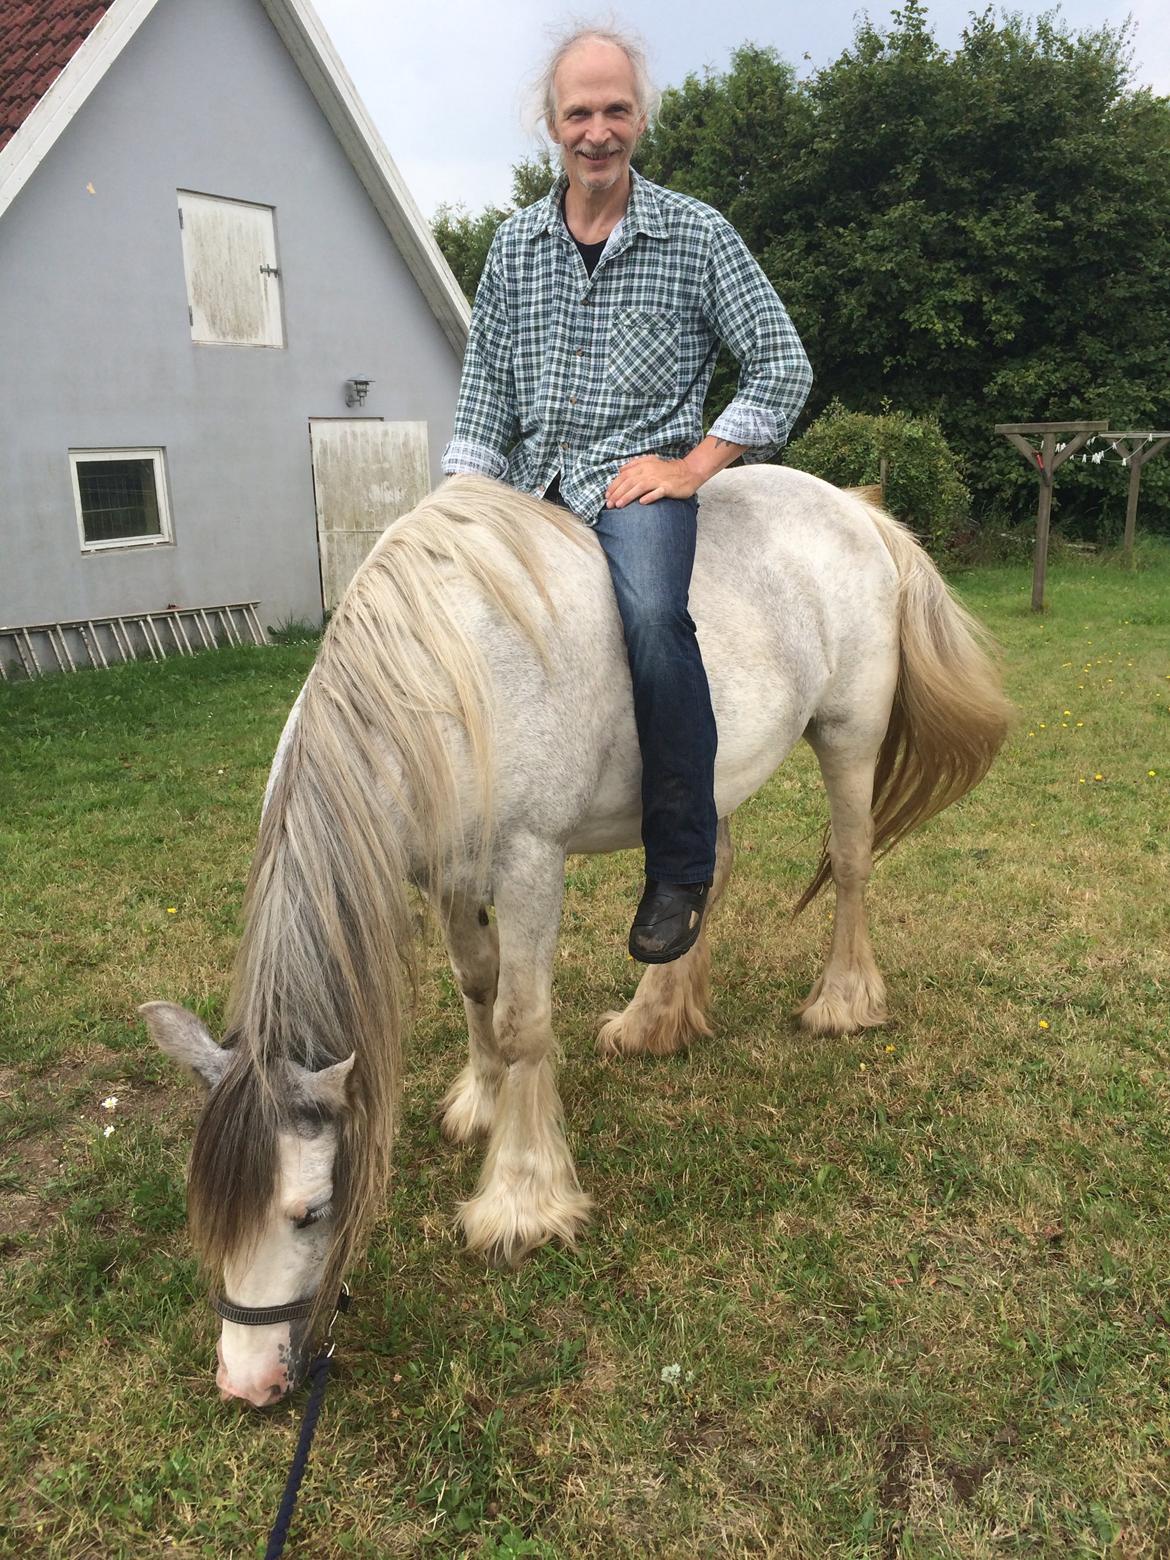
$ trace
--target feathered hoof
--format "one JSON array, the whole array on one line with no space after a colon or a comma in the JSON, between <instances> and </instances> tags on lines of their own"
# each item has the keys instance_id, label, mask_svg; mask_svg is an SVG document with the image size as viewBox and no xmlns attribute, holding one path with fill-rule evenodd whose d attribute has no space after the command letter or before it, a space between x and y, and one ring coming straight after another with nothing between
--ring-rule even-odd
<instances>
[{"instance_id":1,"label":"feathered hoof","mask_svg":"<svg viewBox=\"0 0 1170 1560\"><path fill-rule=\"evenodd\" d=\"M458 1219L463 1228L467 1250L480 1254L495 1268L515 1268L533 1251L555 1238L572 1248L589 1221L594 1201L573 1182L562 1189L546 1188L538 1195L528 1177L508 1188L489 1187L458 1207Z\"/></svg>"},{"instance_id":2,"label":"feathered hoof","mask_svg":"<svg viewBox=\"0 0 1170 1560\"><path fill-rule=\"evenodd\" d=\"M634 1003L623 1011L610 1011L603 1015L595 1047L598 1058L609 1058L638 1055L669 1056L687 1048L691 1042L712 1033L706 1023L690 1014L671 1008L658 1008L650 1012Z\"/></svg>"},{"instance_id":3,"label":"feathered hoof","mask_svg":"<svg viewBox=\"0 0 1170 1560\"><path fill-rule=\"evenodd\" d=\"M490 1132L495 1117L496 1095L468 1064L453 1083L440 1105L441 1130L448 1139L456 1143L467 1144L481 1139Z\"/></svg>"},{"instance_id":4,"label":"feathered hoof","mask_svg":"<svg viewBox=\"0 0 1170 1560\"><path fill-rule=\"evenodd\" d=\"M886 995L883 981L854 977L826 987L823 979L817 982L809 996L796 1010L802 1027L809 1033L820 1036L839 1036L882 1025L887 1021Z\"/></svg>"}]
</instances>

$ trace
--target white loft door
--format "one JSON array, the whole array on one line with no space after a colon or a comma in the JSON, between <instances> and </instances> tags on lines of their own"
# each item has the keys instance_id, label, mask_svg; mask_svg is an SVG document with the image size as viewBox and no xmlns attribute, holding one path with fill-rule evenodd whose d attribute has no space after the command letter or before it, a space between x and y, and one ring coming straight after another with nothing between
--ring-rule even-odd
<instances>
[{"instance_id":1,"label":"white loft door","mask_svg":"<svg viewBox=\"0 0 1170 1560\"><path fill-rule=\"evenodd\" d=\"M310 433L324 607L333 611L354 573L387 525L420 503L429 490L429 464L426 422L386 422L374 419L310 419Z\"/></svg>"},{"instance_id":2,"label":"white loft door","mask_svg":"<svg viewBox=\"0 0 1170 1560\"><path fill-rule=\"evenodd\" d=\"M273 207L196 194L182 189L177 195L192 338L195 343L276 347L285 346Z\"/></svg>"}]
</instances>

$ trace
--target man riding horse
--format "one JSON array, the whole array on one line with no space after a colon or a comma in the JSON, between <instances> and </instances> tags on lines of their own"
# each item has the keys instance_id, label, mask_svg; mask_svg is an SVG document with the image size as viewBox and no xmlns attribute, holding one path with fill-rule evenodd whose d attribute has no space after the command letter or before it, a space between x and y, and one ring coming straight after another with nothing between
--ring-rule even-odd
<instances>
[{"instance_id":1,"label":"man riding horse","mask_svg":"<svg viewBox=\"0 0 1170 1560\"><path fill-rule=\"evenodd\" d=\"M560 147L563 170L545 198L508 219L495 236L477 292L452 439L443 456L444 473L482 473L560 503L593 527L607 559L626 638L642 764L642 825L647 883L629 935L630 954L646 963L669 963L698 939L715 864L716 821L713 780L717 736L709 689L687 601L696 546L697 489L738 457L763 461L783 446L808 394L812 371L793 325L766 277L728 221L699 201L650 184L629 163L656 103L639 46L614 32L575 31L553 54L543 75L543 111L550 137ZM702 407L721 342L730 347L741 365L737 395L702 438Z\"/></svg>"}]
</instances>

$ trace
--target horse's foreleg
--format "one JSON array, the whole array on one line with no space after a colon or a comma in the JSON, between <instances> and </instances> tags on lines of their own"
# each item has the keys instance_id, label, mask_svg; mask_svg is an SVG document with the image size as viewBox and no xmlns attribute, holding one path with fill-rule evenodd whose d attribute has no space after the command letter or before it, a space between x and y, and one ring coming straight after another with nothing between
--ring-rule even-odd
<instances>
[{"instance_id":1,"label":"horse's foreleg","mask_svg":"<svg viewBox=\"0 0 1170 1560\"><path fill-rule=\"evenodd\" d=\"M733 857L729 821L723 818L718 825L715 869L702 931L694 946L684 955L668 964L647 966L634 995L625 1010L605 1013L595 1047L601 1057L638 1054L669 1055L711 1032L705 1016L709 986L710 950L707 931L710 917L729 880Z\"/></svg>"},{"instance_id":2,"label":"horse's foreleg","mask_svg":"<svg viewBox=\"0 0 1170 1560\"><path fill-rule=\"evenodd\" d=\"M451 967L463 995L469 1038L469 1062L446 1094L440 1108L444 1134L455 1141L466 1143L490 1131L495 1110L496 1097L506 1067L494 1037L493 1009L497 993L499 966L498 937L485 908L477 902L459 896L438 906Z\"/></svg>"},{"instance_id":3,"label":"horse's foreleg","mask_svg":"<svg viewBox=\"0 0 1170 1560\"><path fill-rule=\"evenodd\" d=\"M872 868L872 827L871 806L875 758L871 753L863 757L834 752L814 743L828 793L831 825L829 853L836 898L831 948L824 972L797 1011L803 1026L814 1034L838 1035L883 1023L886 1017L886 987L873 957L864 904L864 890Z\"/></svg>"},{"instance_id":4,"label":"horse's foreleg","mask_svg":"<svg viewBox=\"0 0 1170 1560\"><path fill-rule=\"evenodd\" d=\"M562 1109L556 1083L551 1011L552 968L560 919L564 868L563 854L531 840L513 848L494 874L495 899L500 955L499 982L493 1013L494 1042L503 1068L496 1098L491 1134L477 1193L458 1210L468 1245L498 1264L513 1264L555 1235L571 1245L588 1218L592 1200L581 1190L564 1133Z\"/></svg>"}]
</instances>

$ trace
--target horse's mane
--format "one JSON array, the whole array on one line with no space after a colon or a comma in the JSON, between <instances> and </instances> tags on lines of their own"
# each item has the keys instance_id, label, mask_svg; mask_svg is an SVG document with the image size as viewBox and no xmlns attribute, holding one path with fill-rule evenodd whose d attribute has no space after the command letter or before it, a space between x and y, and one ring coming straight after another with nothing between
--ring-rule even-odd
<instances>
[{"instance_id":1,"label":"horse's mane","mask_svg":"<svg viewBox=\"0 0 1170 1560\"><path fill-rule=\"evenodd\" d=\"M414 989L414 918L405 880L411 876L438 895L457 865L484 884L491 850L492 698L486 662L459 610L466 593L451 587L463 581L542 653L544 618L551 612L542 541L554 534L583 543L586 532L570 515L485 479L464 476L447 482L386 531L352 581L328 627L262 821L245 897L245 927L233 974L225 1041L237 1055L199 1123L192 1154L188 1201L192 1234L206 1267L217 1276L226 1257L246 1249L262 1231L275 1185L278 1131L289 1115L285 1061L316 1070L354 1054L347 1109L341 1117L334 1177L335 1232L318 1296L318 1310L326 1309L384 1193L390 1164L406 998Z\"/></svg>"}]
</instances>

